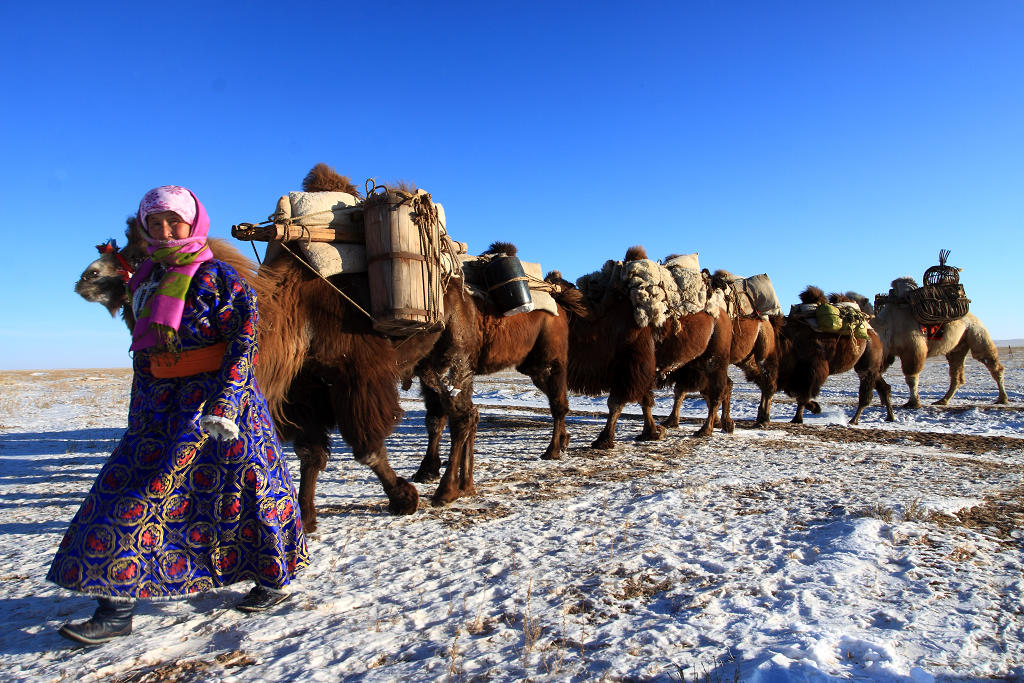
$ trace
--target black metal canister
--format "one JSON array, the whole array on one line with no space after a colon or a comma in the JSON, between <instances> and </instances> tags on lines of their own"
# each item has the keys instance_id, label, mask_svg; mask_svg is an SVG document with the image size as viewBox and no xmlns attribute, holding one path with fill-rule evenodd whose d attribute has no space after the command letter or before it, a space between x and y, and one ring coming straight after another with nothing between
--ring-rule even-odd
<instances>
[{"instance_id":1,"label":"black metal canister","mask_svg":"<svg viewBox=\"0 0 1024 683\"><path fill-rule=\"evenodd\" d=\"M498 254L492 257L484 268L484 274L489 295L506 316L534 310L532 299L526 274L518 257Z\"/></svg>"}]
</instances>

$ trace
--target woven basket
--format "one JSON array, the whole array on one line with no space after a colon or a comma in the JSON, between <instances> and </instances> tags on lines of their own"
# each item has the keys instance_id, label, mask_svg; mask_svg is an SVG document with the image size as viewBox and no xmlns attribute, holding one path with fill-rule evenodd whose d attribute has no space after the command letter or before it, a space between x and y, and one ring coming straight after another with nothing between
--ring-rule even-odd
<instances>
[{"instance_id":1,"label":"woven basket","mask_svg":"<svg viewBox=\"0 0 1024 683\"><path fill-rule=\"evenodd\" d=\"M930 267L924 272L923 282L924 286L946 284L955 284L959 283L959 269L945 264L951 251L943 249L939 254L939 265Z\"/></svg>"},{"instance_id":2,"label":"woven basket","mask_svg":"<svg viewBox=\"0 0 1024 683\"><path fill-rule=\"evenodd\" d=\"M957 283L945 283L924 286L908 292L907 297L912 309L913 314L918 323L926 325L944 324L963 317L969 312L970 301L966 296L963 286Z\"/></svg>"}]
</instances>

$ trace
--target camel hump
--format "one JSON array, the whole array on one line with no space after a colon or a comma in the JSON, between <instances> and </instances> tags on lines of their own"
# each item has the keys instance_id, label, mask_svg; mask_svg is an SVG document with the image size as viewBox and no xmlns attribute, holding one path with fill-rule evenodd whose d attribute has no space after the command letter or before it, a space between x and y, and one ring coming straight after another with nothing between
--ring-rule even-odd
<instances>
[{"instance_id":1,"label":"camel hump","mask_svg":"<svg viewBox=\"0 0 1024 683\"><path fill-rule=\"evenodd\" d=\"M827 300L822 289L812 285L810 285L798 296L803 304L818 303L825 303Z\"/></svg>"},{"instance_id":2,"label":"camel hump","mask_svg":"<svg viewBox=\"0 0 1024 683\"><path fill-rule=\"evenodd\" d=\"M331 167L324 163L317 163L309 172L302 181L302 189L306 192L344 192L360 198L360 190L354 186L349 177L339 174Z\"/></svg>"},{"instance_id":3,"label":"camel hump","mask_svg":"<svg viewBox=\"0 0 1024 683\"><path fill-rule=\"evenodd\" d=\"M485 254L503 254L506 256L516 256L518 252L517 247L510 242L498 241L494 241L489 247Z\"/></svg>"},{"instance_id":4,"label":"camel hump","mask_svg":"<svg viewBox=\"0 0 1024 683\"><path fill-rule=\"evenodd\" d=\"M625 262L640 260L648 258L646 250L642 245L634 245L627 249L624 259Z\"/></svg>"}]
</instances>

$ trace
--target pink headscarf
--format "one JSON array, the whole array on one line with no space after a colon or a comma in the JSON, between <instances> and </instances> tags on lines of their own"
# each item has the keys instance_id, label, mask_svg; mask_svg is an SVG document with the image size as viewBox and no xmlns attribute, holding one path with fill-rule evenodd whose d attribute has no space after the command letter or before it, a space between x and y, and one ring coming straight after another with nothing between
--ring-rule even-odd
<instances>
[{"instance_id":1,"label":"pink headscarf","mask_svg":"<svg viewBox=\"0 0 1024 683\"><path fill-rule=\"evenodd\" d=\"M207 245L209 219L203 206L191 191L183 187L170 185L156 188L147 192L140 203L138 217L147 246L148 258L143 262L129 284L132 295L147 280L157 262L167 268L158 287L147 299L138 313L130 350L135 351L160 344L166 345L172 342L181 323L185 297L191 280L201 263L214 259ZM145 222L148 215L172 210L191 225L190 236L180 240L156 240L149 237Z\"/></svg>"}]
</instances>

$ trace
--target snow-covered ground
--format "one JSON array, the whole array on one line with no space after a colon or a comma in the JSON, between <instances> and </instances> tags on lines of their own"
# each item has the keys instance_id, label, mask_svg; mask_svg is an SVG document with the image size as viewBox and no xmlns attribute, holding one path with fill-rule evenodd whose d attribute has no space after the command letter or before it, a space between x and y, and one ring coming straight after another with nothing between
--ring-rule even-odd
<instances>
[{"instance_id":1,"label":"snow-covered ground","mask_svg":"<svg viewBox=\"0 0 1024 683\"><path fill-rule=\"evenodd\" d=\"M0 586L0 681L521 680L961 681L1024 678L1024 531L1024 351L1005 360L1010 407L988 406L996 392L986 369L969 359L967 384L949 409L897 410L897 423L886 424L876 398L857 428L844 426L855 406L855 376L831 377L821 397L824 412L801 427L788 425L794 405L778 396L770 429L753 429L757 391L737 376L732 415L741 420L735 434L691 439L705 407L695 398L684 402L685 425L660 442L638 443L639 422L623 418L615 451L588 449L602 426L603 399L572 397L570 452L556 463L537 460L550 436L544 400L525 378L510 372L478 379L475 393L482 415L476 446L477 497L398 519L385 513L383 492L369 470L354 463L341 440L319 488L320 528L309 540L313 559L292 599L265 616L247 616L230 608L249 587L226 588L190 601L143 603L132 635L93 649L73 647L55 632L62 622L90 615L94 604L42 580L61 534L124 425L129 375L122 370L12 372L0 374ZM422 405L409 393L406 418L388 443L392 464L404 477L413 474L425 446ZM934 400L946 390L946 363L930 361L922 378L922 399ZM897 406L907 398L901 374L890 370ZM659 396L659 415L668 412L670 395ZM434 485L417 485L426 501Z\"/></svg>"}]
</instances>

